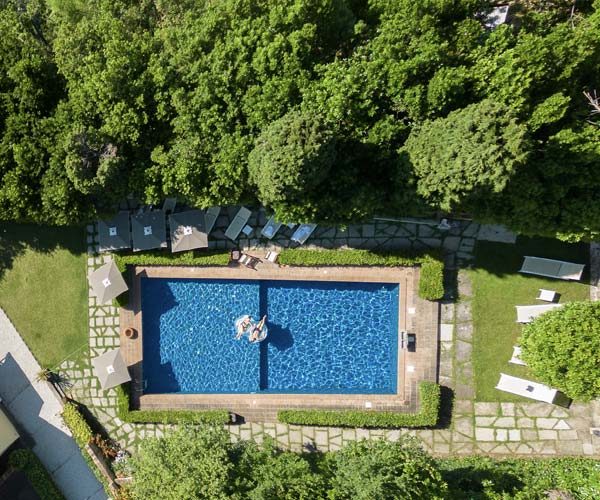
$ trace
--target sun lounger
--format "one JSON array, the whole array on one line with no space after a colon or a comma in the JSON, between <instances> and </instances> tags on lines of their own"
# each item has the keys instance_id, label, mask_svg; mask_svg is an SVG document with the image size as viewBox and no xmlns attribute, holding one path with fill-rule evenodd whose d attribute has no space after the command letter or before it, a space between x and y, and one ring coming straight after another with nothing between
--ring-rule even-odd
<instances>
[{"instance_id":1,"label":"sun lounger","mask_svg":"<svg viewBox=\"0 0 600 500\"><path fill-rule=\"evenodd\" d=\"M271 216L264 227L263 227L260 234L268 239L272 239L278 231L282 225L282 223L276 221L275 216Z\"/></svg>"},{"instance_id":2,"label":"sun lounger","mask_svg":"<svg viewBox=\"0 0 600 500\"><path fill-rule=\"evenodd\" d=\"M514 346L512 356L508 363L510 363L518 365L527 366L527 364L521 360L520 355L521 357L521 348L518 346Z\"/></svg>"},{"instance_id":3,"label":"sun lounger","mask_svg":"<svg viewBox=\"0 0 600 500\"><path fill-rule=\"evenodd\" d=\"M291 240L300 244L304 244L311 235L316 228L318 224L301 224L291 237Z\"/></svg>"},{"instance_id":4,"label":"sun lounger","mask_svg":"<svg viewBox=\"0 0 600 500\"><path fill-rule=\"evenodd\" d=\"M256 265L260 263L261 261L259 258L251 256L247 254L242 254L238 261L240 263L251 269L255 270L256 269Z\"/></svg>"},{"instance_id":5,"label":"sun lounger","mask_svg":"<svg viewBox=\"0 0 600 500\"><path fill-rule=\"evenodd\" d=\"M523 273L532 274L566 280L572 280L576 281L580 280L585 266L586 265L536 257L526 256L519 272Z\"/></svg>"},{"instance_id":6,"label":"sun lounger","mask_svg":"<svg viewBox=\"0 0 600 500\"><path fill-rule=\"evenodd\" d=\"M230 239L234 241L238 238L239 234L246 225L251 215L251 211L244 207L242 207L235 216L228 227L225 232L225 236Z\"/></svg>"},{"instance_id":7,"label":"sun lounger","mask_svg":"<svg viewBox=\"0 0 600 500\"><path fill-rule=\"evenodd\" d=\"M207 234L209 234L213 228L219 215L221 208L219 207L211 207L206 210L205 215L205 229Z\"/></svg>"},{"instance_id":8,"label":"sun lounger","mask_svg":"<svg viewBox=\"0 0 600 500\"><path fill-rule=\"evenodd\" d=\"M546 312L551 310L562 306L564 304L545 304L541 305L534 305L516 306L517 312L517 323L528 323L537 317Z\"/></svg>"},{"instance_id":9,"label":"sun lounger","mask_svg":"<svg viewBox=\"0 0 600 500\"><path fill-rule=\"evenodd\" d=\"M559 391L551 388L543 384L526 380L501 373L501 376L496 388L503 391L518 395L536 400L553 404L559 393Z\"/></svg>"}]
</instances>

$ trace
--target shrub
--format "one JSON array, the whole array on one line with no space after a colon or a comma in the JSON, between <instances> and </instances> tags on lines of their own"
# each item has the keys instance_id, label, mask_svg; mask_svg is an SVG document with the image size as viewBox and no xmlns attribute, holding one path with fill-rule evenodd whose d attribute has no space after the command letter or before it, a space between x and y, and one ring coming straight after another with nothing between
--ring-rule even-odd
<instances>
[{"instance_id":1,"label":"shrub","mask_svg":"<svg viewBox=\"0 0 600 500\"><path fill-rule=\"evenodd\" d=\"M115 255L115 261L117 266L121 272L125 272L127 265L160 265L171 266L175 265L184 266L227 266L229 262L229 252L219 251L194 250L192 251L178 253L152 252L143 252L126 255Z\"/></svg>"},{"instance_id":2,"label":"shrub","mask_svg":"<svg viewBox=\"0 0 600 500\"><path fill-rule=\"evenodd\" d=\"M533 374L543 382L563 392L572 398L588 401L600 394L600 366L597 362L596 353L600 351L600 302L571 302L540 316L530 323L524 326L521 340L522 358L529 366Z\"/></svg>"},{"instance_id":3,"label":"shrub","mask_svg":"<svg viewBox=\"0 0 600 500\"><path fill-rule=\"evenodd\" d=\"M226 424L230 423L230 413L226 410L130 410L130 405L128 389L128 385L125 384L116 388L117 392L118 407L117 411L120 419L125 422L136 423L153 423L176 424L188 423L193 424L209 424L213 425Z\"/></svg>"},{"instance_id":4,"label":"shrub","mask_svg":"<svg viewBox=\"0 0 600 500\"><path fill-rule=\"evenodd\" d=\"M27 476L37 495L43 500L64 500L64 498L52 480L50 476L36 455L29 449L19 449L12 452L9 457L9 464L14 468L24 472Z\"/></svg>"},{"instance_id":5,"label":"shrub","mask_svg":"<svg viewBox=\"0 0 600 500\"><path fill-rule=\"evenodd\" d=\"M428 300L437 300L442 298L444 294L443 279L443 271L444 267L442 255L436 252L425 253L418 255L408 255L404 253L389 251L385 252L360 249L342 250L322 250L289 249L281 251L278 262L283 265L312 266L412 266L421 265L421 275L419 285L419 297Z\"/></svg>"},{"instance_id":6,"label":"shrub","mask_svg":"<svg viewBox=\"0 0 600 500\"><path fill-rule=\"evenodd\" d=\"M93 433L89 425L77 407L74 403L69 402L64 405L62 416L65 422L71 431L76 442L82 448L90 442L93 437Z\"/></svg>"},{"instance_id":7,"label":"shrub","mask_svg":"<svg viewBox=\"0 0 600 500\"><path fill-rule=\"evenodd\" d=\"M417 414L382 411L356 410L282 410L278 412L278 420L285 423L301 425L313 425L343 427L377 428L424 427L432 427L437 424L440 404L440 386L436 383L424 381L419 384L419 392L422 406Z\"/></svg>"}]
</instances>

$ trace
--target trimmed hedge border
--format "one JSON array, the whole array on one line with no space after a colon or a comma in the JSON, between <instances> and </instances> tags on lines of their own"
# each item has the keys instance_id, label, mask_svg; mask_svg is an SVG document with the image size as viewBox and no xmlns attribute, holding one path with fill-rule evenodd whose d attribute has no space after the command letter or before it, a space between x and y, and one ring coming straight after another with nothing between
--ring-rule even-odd
<instances>
[{"instance_id":1,"label":"trimmed hedge border","mask_svg":"<svg viewBox=\"0 0 600 500\"><path fill-rule=\"evenodd\" d=\"M56 486L51 477L39 459L31 449L18 449L9 454L9 463L12 467L25 473L38 496L43 500L65 500L63 496Z\"/></svg>"},{"instance_id":2,"label":"trimmed hedge border","mask_svg":"<svg viewBox=\"0 0 600 500\"><path fill-rule=\"evenodd\" d=\"M281 251L278 261L281 265L304 266L409 266L421 265L421 274L419 284L419 297L428 300L437 300L442 298L444 294L443 277L444 264L442 253L432 252L416 255L410 255L401 252L385 251L373 251L357 249L337 250L286 249Z\"/></svg>"},{"instance_id":3,"label":"trimmed hedge border","mask_svg":"<svg viewBox=\"0 0 600 500\"><path fill-rule=\"evenodd\" d=\"M231 423L231 419L229 411L225 410L130 410L128 388L126 383L116 388L118 405L117 412L119 419L124 422L135 423L149 423L180 424L185 423L218 425Z\"/></svg>"},{"instance_id":4,"label":"trimmed hedge border","mask_svg":"<svg viewBox=\"0 0 600 500\"><path fill-rule=\"evenodd\" d=\"M127 265L158 265L173 266L177 265L184 266L227 266L229 263L229 251L225 252L221 250L216 251L194 250L192 251L178 253L152 252L143 252L125 255L116 254L115 259L116 265L122 273L126 271Z\"/></svg>"},{"instance_id":5,"label":"trimmed hedge border","mask_svg":"<svg viewBox=\"0 0 600 500\"><path fill-rule=\"evenodd\" d=\"M433 427L437 424L440 404L441 389L437 383L424 381L419 384L419 390L421 401L421 407L418 413L403 413L383 411L353 410L282 410L278 412L278 420L283 423L302 425L372 428L416 428Z\"/></svg>"},{"instance_id":6,"label":"trimmed hedge border","mask_svg":"<svg viewBox=\"0 0 600 500\"><path fill-rule=\"evenodd\" d=\"M62 415L65 422L71 431L75 440L80 448L84 448L93 438L93 433L89 425L82 414L74 403L67 402L64 406Z\"/></svg>"}]
</instances>

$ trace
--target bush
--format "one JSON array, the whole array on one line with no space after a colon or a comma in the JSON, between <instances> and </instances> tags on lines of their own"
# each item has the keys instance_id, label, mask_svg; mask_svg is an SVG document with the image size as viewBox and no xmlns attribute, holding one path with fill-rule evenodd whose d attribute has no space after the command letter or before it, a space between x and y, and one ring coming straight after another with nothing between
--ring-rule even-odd
<instances>
[{"instance_id":1,"label":"bush","mask_svg":"<svg viewBox=\"0 0 600 500\"><path fill-rule=\"evenodd\" d=\"M418 255L409 255L399 252L385 252L356 249L346 250L322 250L288 249L282 251L279 256L279 263L283 265L312 266L385 266L396 267L421 265L421 275L419 285L419 297L428 300L437 300L442 298L444 294L443 279L443 271L444 267L442 255L436 252L425 253Z\"/></svg>"},{"instance_id":2,"label":"bush","mask_svg":"<svg viewBox=\"0 0 600 500\"><path fill-rule=\"evenodd\" d=\"M93 433L89 425L77 407L74 403L69 402L64 405L62 416L65 422L71 431L76 442L82 448L90 442L93 437Z\"/></svg>"},{"instance_id":3,"label":"bush","mask_svg":"<svg viewBox=\"0 0 600 500\"><path fill-rule=\"evenodd\" d=\"M571 302L540 316L530 323L524 326L521 340L522 358L529 366L533 374L543 382L563 392L570 397L587 401L600 395L600 370L595 353L600 352L600 302Z\"/></svg>"},{"instance_id":4,"label":"bush","mask_svg":"<svg viewBox=\"0 0 600 500\"><path fill-rule=\"evenodd\" d=\"M125 273L127 265L159 265L172 266L176 265L183 266L227 266L229 263L229 252L217 251L196 250L192 251L178 253L152 252L143 252L126 255L115 255L115 261L120 271Z\"/></svg>"},{"instance_id":5,"label":"bush","mask_svg":"<svg viewBox=\"0 0 600 500\"><path fill-rule=\"evenodd\" d=\"M413 414L383 411L355 410L282 410L278 412L278 420L287 424L369 428L432 427L437 424L440 404L440 387L437 383L423 381L419 384L419 391L421 402L421 407L418 413Z\"/></svg>"},{"instance_id":6,"label":"bush","mask_svg":"<svg viewBox=\"0 0 600 500\"><path fill-rule=\"evenodd\" d=\"M176 424L190 423L191 424L206 424L217 425L230 423L230 413L226 410L130 410L129 389L128 384L116 387L117 393L118 407L117 411L120 419L125 422L136 423L153 423Z\"/></svg>"},{"instance_id":7,"label":"bush","mask_svg":"<svg viewBox=\"0 0 600 500\"><path fill-rule=\"evenodd\" d=\"M19 449L12 452L9 457L9 464L14 468L24 472L27 476L33 488L41 500L64 500L64 498L54 483L51 477L35 454L29 449Z\"/></svg>"}]
</instances>

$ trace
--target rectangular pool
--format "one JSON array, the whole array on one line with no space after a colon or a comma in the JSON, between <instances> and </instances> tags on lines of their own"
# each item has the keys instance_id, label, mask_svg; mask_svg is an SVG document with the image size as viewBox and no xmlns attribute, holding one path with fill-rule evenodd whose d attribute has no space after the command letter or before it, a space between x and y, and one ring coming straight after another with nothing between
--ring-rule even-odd
<instances>
[{"instance_id":1,"label":"rectangular pool","mask_svg":"<svg viewBox=\"0 0 600 500\"><path fill-rule=\"evenodd\" d=\"M397 390L398 326L399 285L384 283L298 281L232 280L142 278L143 373L146 384L145 393L260 393L396 394ZM246 337L236 340L235 319L249 313L256 321L267 314L268 338L261 343L250 343Z\"/></svg>"}]
</instances>

